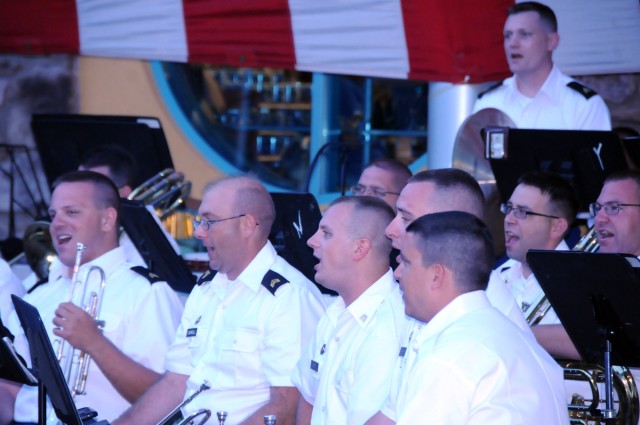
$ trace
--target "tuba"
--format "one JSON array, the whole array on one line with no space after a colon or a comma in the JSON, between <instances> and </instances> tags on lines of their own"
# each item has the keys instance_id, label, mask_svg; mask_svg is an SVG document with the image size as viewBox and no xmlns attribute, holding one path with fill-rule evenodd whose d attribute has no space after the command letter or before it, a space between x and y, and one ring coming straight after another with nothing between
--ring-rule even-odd
<instances>
[{"instance_id":1,"label":"tuba","mask_svg":"<svg viewBox=\"0 0 640 425\"><path fill-rule=\"evenodd\" d=\"M152 206L157 212L161 219L171 214L175 209L184 204L185 199L190 195L192 185L190 181L185 181L185 177L183 173L175 171L171 168L167 168L153 176L132 191L127 199L140 201L147 205Z\"/></svg>"}]
</instances>

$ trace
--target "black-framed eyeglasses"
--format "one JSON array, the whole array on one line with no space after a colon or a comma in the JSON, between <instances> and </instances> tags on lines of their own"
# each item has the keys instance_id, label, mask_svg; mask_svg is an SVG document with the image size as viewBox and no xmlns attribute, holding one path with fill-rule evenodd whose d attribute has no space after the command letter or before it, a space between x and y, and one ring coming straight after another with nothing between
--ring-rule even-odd
<instances>
[{"instance_id":1,"label":"black-framed eyeglasses","mask_svg":"<svg viewBox=\"0 0 640 425\"><path fill-rule=\"evenodd\" d=\"M247 214L242 214L235 216L221 219L209 220L194 220L193 223L194 230L198 230L201 226L204 231L208 231L213 225L219 222L239 218L244 216Z\"/></svg>"},{"instance_id":2,"label":"black-framed eyeglasses","mask_svg":"<svg viewBox=\"0 0 640 425\"><path fill-rule=\"evenodd\" d=\"M500 206L500 210L503 214L507 215L512 212L515 218L523 220L526 219L528 215L537 216L547 217L548 218L559 219L560 217L539 213L527 210L521 207L514 207L513 205L502 203Z\"/></svg>"},{"instance_id":3,"label":"black-framed eyeglasses","mask_svg":"<svg viewBox=\"0 0 640 425\"><path fill-rule=\"evenodd\" d=\"M640 207L640 204L630 204L620 203L616 201L611 202L607 202L603 204L600 204L596 202L589 204L589 212L594 218L603 208L605 213L609 216L613 216L619 214L621 207L632 206L636 207Z\"/></svg>"},{"instance_id":4,"label":"black-framed eyeglasses","mask_svg":"<svg viewBox=\"0 0 640 425\"><path fill-rule=\"evenodd\" d=\"M366 187L368 186L358 184L354 186L350 189L352 195L356 196L360 196L364 195L368 190L370 194L375 197L382 198L387 195L400 195L397 192L385 191L381 188L377 187Z\"/></svg>"}]
</instances>

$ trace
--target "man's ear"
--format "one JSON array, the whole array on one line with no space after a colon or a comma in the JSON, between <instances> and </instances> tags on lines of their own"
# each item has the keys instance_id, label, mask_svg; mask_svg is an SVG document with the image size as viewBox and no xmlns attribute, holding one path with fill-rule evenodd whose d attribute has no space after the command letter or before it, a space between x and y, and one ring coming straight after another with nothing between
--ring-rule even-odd
<instances>
[{"instance_id":1,"label":"man's ear","mask_svg":"<svg viewBox=\"0 0 640 425\"><path fill-rule=\"evenodd\" d=\"M101 226L103 231L108 232L112 231L115 226L117 217L117 212L115 208L109 207L104 210Z\"/></svg>"},{"instance_id":2,"label":"man's ear","mask_svg":"<svg viewBox=\"0 0 640 425\"><path fill-rule=\"evenodd\" d=\"M254 232L259 224L256 217L252 214L245 213L245 215L239 218L240 222L241 229L243 233L250 234Z\"/></svg>"},{"instance_id":3,"label":"man's ear","mask_svg":"<svg viewBox=\"0 0 640 425\"><path fill-rule=\"evenodd\" d=\"M371 248L371 242L369 239L362 238L355 240L354 255L354 259L357 260L364 258Z\"/></svg>"},{"instance_id":4,"label":"man's ear","mask_svg":"<svg viewBox=\"0 0 640 425\"><path fill-rule=\"evenodd\" d=\"M445 277L446 269L441 263L435 263L429 266L428 285L430 290L437 290L443 287Z\"/></svg>"},{"instance_id":5,"label":"man's ear","mask_svg":"<svg viewBox=\"0 0 640 425\"><path fill-rule=\"evenodd\" d=\"M562 239L562 238L568 230L569 226L567 220L563 218L554 219L551 226L551 232L553 238Z\"/></svg>"},{"instance_id":6,"label":"man's ear","mask_svg":"<svg viewBox=\"0 0 640 425\"><path fill-rule=\"evenodd\" d=\"M547 33L547 49L550 53L554 51L558 46L559 45L560 37L558 33L556 32L549 32L551 33Z\"/></svg>"}]
</instances>

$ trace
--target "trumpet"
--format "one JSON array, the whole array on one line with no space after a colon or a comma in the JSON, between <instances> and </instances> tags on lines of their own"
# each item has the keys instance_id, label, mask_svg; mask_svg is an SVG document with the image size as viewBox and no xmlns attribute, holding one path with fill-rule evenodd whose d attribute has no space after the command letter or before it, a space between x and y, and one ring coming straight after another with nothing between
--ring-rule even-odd
<instances>
[{"instance_id":1,"label":"trumpet","mask_svg":"<svg viewBox=\"0 0 640 425\"><path fill-rule=\"evenodd\" d=\"M157 424L160 425L170 425L174 423L182 408L189 403L202 392L211 388L209 381L205 380L198 389L170 412ZM211 411L207 409L199 409L186 417L177 424L180 425L194 424L195 417L204 416L197 425L202 425L208 420L211 415ZM218 417L222 424L226 418L226 412L218 412ZM224 419L220 419L222 415Z\"/></svg>"},{"instance_id":2,"label":"trumpet","mask_svg":"<svg viewBox=\"0 0 640 425\"><path fill-rule=\"evenodd\" d=\"M82 255L86 249L86 245L78 242L72 277L72 283L69 297L69 301L83 308L86 313L90 315L100 329L104 328L104 322L98 319L100 312L106 286L106 278L104 270L97 266L92 266L87 273L84 282L79 282L78 277L78 273L81 262ZM66 380L70 387L72 397L78 394L82 395L86 394L85 390L91 358L88 354L73 347L60 337L57 355L57 357ZM94 273L98 273L100 279L99 290L99 294L93 291L87 294L90 278ZM81 298L77 295L80 291L82 292Z\"/></svg>"}]
</instances>

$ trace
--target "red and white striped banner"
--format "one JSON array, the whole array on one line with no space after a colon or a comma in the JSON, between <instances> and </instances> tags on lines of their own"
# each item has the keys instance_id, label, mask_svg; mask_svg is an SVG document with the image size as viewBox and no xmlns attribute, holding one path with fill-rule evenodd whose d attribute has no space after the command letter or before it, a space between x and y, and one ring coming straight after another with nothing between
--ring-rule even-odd
<instances>
[{"instance_id":1,"label":"red and white striped banner","mask_svg":"<svg viewBox=\"0 0 640 425\"><path fill-rule=\"evenodd\" d=\"M0 0L0 53L40 54L45 53L74 53L83 55L175 61L205 62L222 65L272 67L346 74L418 79L436 81L477 83L494 80L509 75L502 48L502 30L506 10L514 0L162 0ZM552 0L547 2L558 14L562 42L555 58L565 72L573 74L639 71L640 64L640 3L636 0Z\"/></svg>"}]
</instances>

